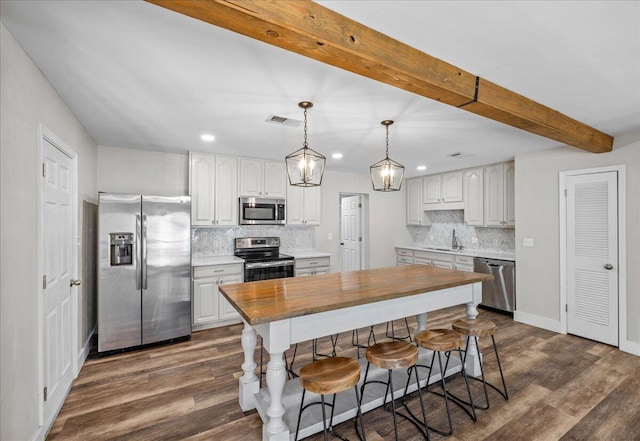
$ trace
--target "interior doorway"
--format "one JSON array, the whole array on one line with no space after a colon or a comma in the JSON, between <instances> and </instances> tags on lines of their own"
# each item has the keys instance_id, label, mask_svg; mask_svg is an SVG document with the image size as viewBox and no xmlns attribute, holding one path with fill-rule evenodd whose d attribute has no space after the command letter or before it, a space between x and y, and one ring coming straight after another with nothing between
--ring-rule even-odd
<instances>
[{"instance_id":1,"label":"interior doorway","mask_svg":"<svg viewBox=\"0 0 640 441\"><path fill-rule=\"evenodd\" d=\"M344 194L340 193L340 248L341 270L343 272L353 271L368 268L368 195L364 194Z\"/></svg>"},{"instance_id":2,"label":"interior doorway","mask_svg":"<svg viewBox=\"0 0 640 441\"><path fill-rule=\"evenodd\" d=\"M625 171L612 167L561 173L561 274L562 280L561 304L565 305L562 319L565 332L616 346L620 346L620 340L626 338L626 326L624 318L626 312L624 282L625 276L624 241L624 197L624 179L619 175Z\"/></svg>"},{"instance_id":3,"label":"interior doorway","mask_svg":"<svg viewBox=\"0 0 640 441\"><path fill-rule=\"evenodd\" d=\"M71 387L73 379L77 374L76 352L78 345L78 314L77 287L81 282L75 278L78 272L77 227L78 214L77 199L77 154L45 127L39 126L38 176L40 184L38 188L38 237L39 273L41 281L38 299L39 313L38 325L39 337L38 352L40 379L40 424L45 433L53 423Z\"/></svg>"}]
</instances>

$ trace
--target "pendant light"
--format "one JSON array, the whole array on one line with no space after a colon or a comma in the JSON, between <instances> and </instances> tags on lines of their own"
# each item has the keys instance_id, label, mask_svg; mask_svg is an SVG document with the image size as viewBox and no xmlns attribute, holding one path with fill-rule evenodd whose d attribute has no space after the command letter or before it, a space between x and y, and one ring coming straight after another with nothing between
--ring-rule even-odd
<instances>
[{"instance_id":1,"label":"pendant light","mask_svg":"<svg viewBox=\"0 0 640 441\"><path fill-rule=\"evenodd\" d=\"M307 101L303 101L298 104L304 111L304 138L303 147L287 156L285 160L287 167L287 172L290 185L294 186L305 187L320 186L321 184L326 161L326 157L308 147L307 136L307 110L312 107L314 103Z\"/></svg>"},{"instance_id":2,"label":"pendant light","mask_svg":"<svg viewBox=\"0 0 640 441\"><path fill-rule=\"evenodd\" d=\"M380 123L386 127L386 157L382 160L374 164L370 167L370 171L373 188L376 191L381 191L385 192L390 191L397 191L401 189L404 172L404 166L389 158L389 126L393 124L394 121L390 120L385 120Z\"/></svg>"}]
</instances>

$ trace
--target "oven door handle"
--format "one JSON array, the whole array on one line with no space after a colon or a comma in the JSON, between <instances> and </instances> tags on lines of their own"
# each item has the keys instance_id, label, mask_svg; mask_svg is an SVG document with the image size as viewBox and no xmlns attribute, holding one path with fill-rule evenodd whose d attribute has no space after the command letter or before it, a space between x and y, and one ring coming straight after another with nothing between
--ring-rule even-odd
<instances>
[{"instance_id":1,"label":"oven door handle","mask_svg":"<svg viewBox=\"0 0 640 441\"><path fill-rule=\"evenodd\" d=\"M272 267L293 266L294 262L292 259L287 261L269 262L261 262L245 263L245 269L268 268Z\"/></svg>"}]
</instances>

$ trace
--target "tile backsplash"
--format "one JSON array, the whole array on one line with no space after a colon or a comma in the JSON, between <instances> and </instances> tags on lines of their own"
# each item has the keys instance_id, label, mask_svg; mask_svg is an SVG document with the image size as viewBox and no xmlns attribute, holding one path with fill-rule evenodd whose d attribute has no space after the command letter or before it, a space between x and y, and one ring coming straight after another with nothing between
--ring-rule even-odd
<instances>
[{"instance_id":1,"label":"tile backsplash","mask_svg":"<svg viewBox=\"0 0 640 441\"><path fill-rule=\"evenodd\" d=\"M250 237L273 236L280 237L281 241L281 248L284 250L309 250L313 249L312 227L270 226L260 225L262 226L240 226L218 227L195 227L191 229L192 245L192 257L204 257L228 255L233 255L234 249L234 239L238 237Z\"/></svg>"},{"instance_id":2,"label":"tile backsplash","mask_svg":"<svg viewBox=\"0 0 640 441\"><path fill-rule=\"evenodd\" d=\"M455 228L457 241L467 249L493 250L497 252L515 252L515 228L498 228L469 226L464 223L464 210L446 210L444 211L433 211L428 214L433 225L418 227L411 226L407 227L413 239L414 244L421 246L451 247L452 241L452 232ZM478 244L472 243L472 237L477 237Z\"/></svg>"}]
</instances>

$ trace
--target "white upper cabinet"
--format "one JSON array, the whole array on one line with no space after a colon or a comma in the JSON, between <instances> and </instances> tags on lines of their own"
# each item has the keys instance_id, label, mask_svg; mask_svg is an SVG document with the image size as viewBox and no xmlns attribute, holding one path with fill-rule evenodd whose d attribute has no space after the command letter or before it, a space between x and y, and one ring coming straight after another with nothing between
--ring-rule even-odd
<instances>
[{"instance_id":1,"label":"white upper cabinet","mask_svg":"<svg viewBox=\"0 0 640 441\"><path fill-rule=\"evenodd\" d=\"M515 170L513 162L509 162L485 167L484 172L484 226L515 226L515 199L514 194Z\"/></svg>"},{"instance_id":2,"label":"white upper cabinet","mask_svg":"<svg viewBox=\"0 0 640 441\"><path fill-rule=\"evenodd\" d=\"M423 178L406 179L407 203L407 225L423 225L424 219L423 198L422 194L423 188Z\"/></svg>"},{"instance_id":3,"label":"white upper cabinet","mask_svg":"<svg viewBox=\"0 0 640 441\"><path fill-rule=\"evenodd\" d=\"M299 187L289 185L287 191L287 224L292 225L320 225L321 201L321 187Z\"/></svg>"},{"instance_id":4,"label":"white upper cabinet","mask_svg":"<svg viewBox=\"0 0 640 441\"><path fill-rule=\"evenodd\" d=\"M465 196L464 201L464 220L467 225L480 226L484 226L484 199L483 197L484 189L483 185L484 171L483 167L465 170L464 175Z\"/></svg>"},{"instance_id":5,"label":"white upper cabinet","mask_svg":"<svg viewBox=\"0 0 640 441\"><path fill-rule=\"evenodd\" d=\"M265 161L256 159L240 158L240 196L249 197L282 198L286 198L286 170L284 161Z\"/></svg>"},{"instance_id":6,"label":"white upper cabinet","mask_svg":"<svg viewBox=\"0 0 640 441\"><path fill-rule=\"evenodd\" d=\"M213 154L190 152L190 173L189 189L192 200L191 211L192 225L237 225L238 205L238 159L234 157L217 156Z\"/></svg>"},{"instance_id":7,"label":"white upper cabinet","mask_svg":"<svg viewBox=\"0 0 640 441\"><path fill-rule=\"evenodd\" d=\"M463 201L463 170L455 171L441 174L425 176L423 179L423 194L424 210L443 210L460 209L464 208Z\"/></svg>"}]
</instances>

